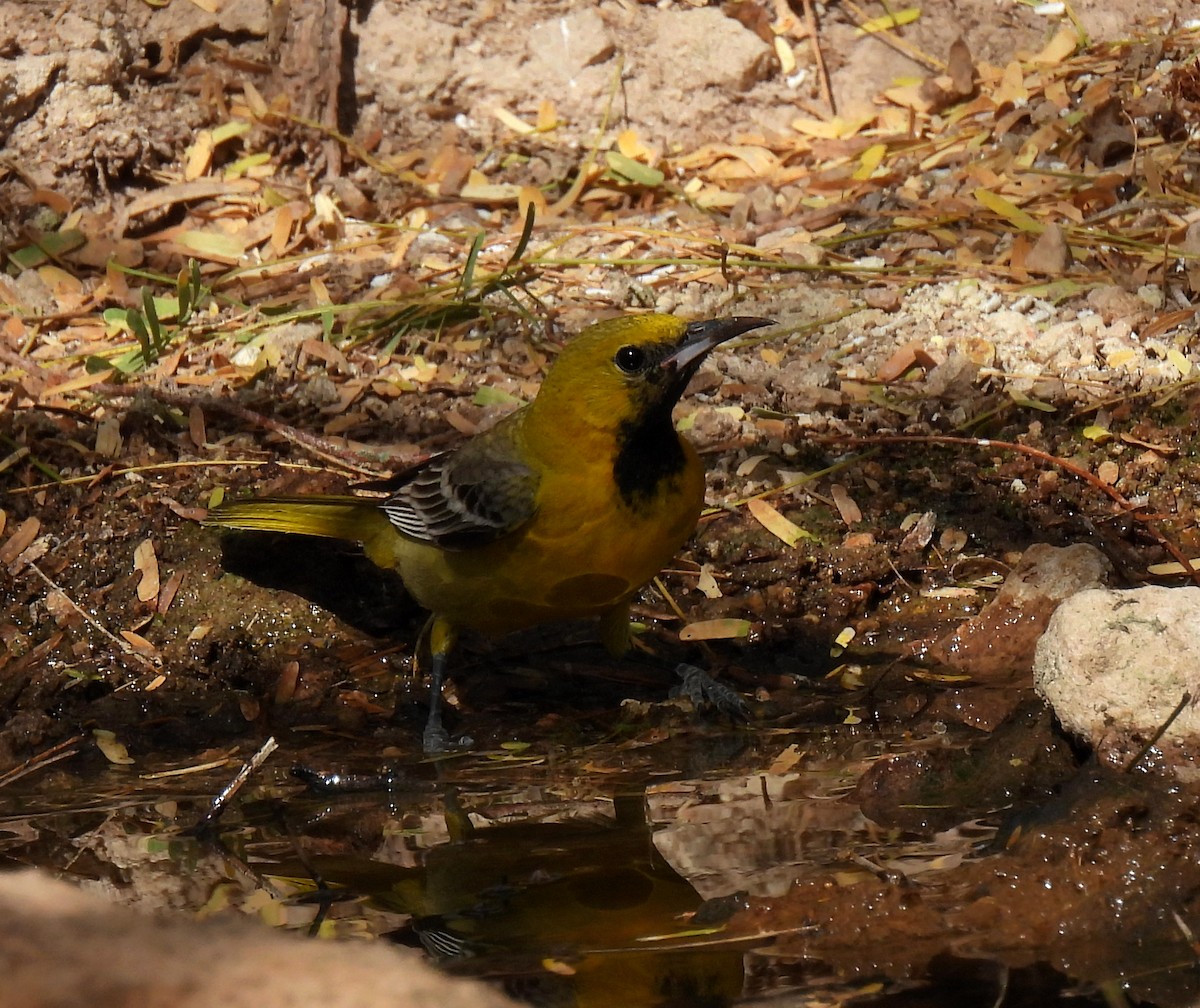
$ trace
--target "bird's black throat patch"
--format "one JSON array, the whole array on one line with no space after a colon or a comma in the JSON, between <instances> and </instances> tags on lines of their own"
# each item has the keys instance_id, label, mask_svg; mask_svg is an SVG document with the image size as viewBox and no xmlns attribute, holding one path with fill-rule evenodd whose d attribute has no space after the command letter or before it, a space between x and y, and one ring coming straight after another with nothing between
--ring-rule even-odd
<instances>
[{"instance_id":1,"label":"bird's black throat patch","mask_svg":"<svg viewBox=\"0 0 1200 1008\"><path fill-rule=\"evenodd\" d=\"M682 471L686 463L686 457L671 418L671 402L662 402L653 406L635 418L621 424L617 436L617 449L613 466L613 477L623 502L633 510L639 510L648 504L664 482Z\"/></svg>"}]
</instances>

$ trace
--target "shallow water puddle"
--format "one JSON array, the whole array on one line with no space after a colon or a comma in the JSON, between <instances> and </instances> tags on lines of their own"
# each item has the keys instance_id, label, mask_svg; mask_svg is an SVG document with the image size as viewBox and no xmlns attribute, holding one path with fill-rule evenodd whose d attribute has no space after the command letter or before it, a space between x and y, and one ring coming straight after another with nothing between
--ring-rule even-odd
<instances>
[{"instance_id":1,"label":"shallow water puddle","mask_svg":"<svg viewBox=\"0 0 1200 1008\"><path fill-rule=\"evenodd\" d=\"M1200 806L1188 791L1080 772L1055 800L1011 822L996 808L954 809L928 808L939 825L915 825L899 801L892 826L881 803L868 819L862 808L864 774L913 759L959 765L972 754L952 731L919 739L843 726L810 733L698 733L661 748L669 767L639 750L637 771L620 771L619 747L546 757L474 754L399 767L391 790L338 796L313 795L296 783L285 768L304 754L283 749L236 799L208 839L187 835L233 772L225 767L183 778L148 779L120 768L76 775L68 769L6 792L0 851L10 865L38 865L98 884L122 901L209 915L253 915L272 926L327 936L373 937L421 947L446 971L486 978L532 1004L625 1005L854 1004L963 1004L962 995L996 1004L1186 1004L1200 993L1195 954L1181 925L1193 920L1200 875L1194 826ZM693 777L678 770L687 752L703 772ZM375 764L364 754L349 765L364 772Z\"/></svg>"}]
</instances>

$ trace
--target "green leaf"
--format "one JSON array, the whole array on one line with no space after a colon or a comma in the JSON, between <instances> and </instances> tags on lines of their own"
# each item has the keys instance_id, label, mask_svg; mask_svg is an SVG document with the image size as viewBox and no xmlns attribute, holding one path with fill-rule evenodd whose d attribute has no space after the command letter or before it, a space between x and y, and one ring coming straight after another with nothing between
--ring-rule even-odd
<instances>
[{"instance_id":1,"label":"green leaf","mask_svg":"<svg viewBox=\"0 0 1200 1008\"><path fill-rule=\"evenodd\" d=\"M523 405L524 401L518 397L499 388L485 385L478 389L472 399L473 404L480 406L505 405Z\"/></svg>"},{"instance_id":2,"label":"green leaf","mask_svg":"<svg viewBox=\"0 0 1200 1008\"><path fill-rule=\"evenodd\" d=\"M507 274L519 263L525 252L532 235L536 213L536 208L533 202L529 202L521 234L512 254L502 270L502 274Z\"/></svg>"},{"instance_id":3,"label":"green leaf","mask_svg":"<svg viewBox=\"0 0 1200 1008\"><path fill-rule=\"evenodd\" d=\"M862 35L883 32L912 23L920 17L920 8L915 7L892 12L869 19L859 26L856 33Z\"/></svg>"},{"instance_id":4,"label":"green leaf","mask_svg":"<svg viewBox=\"0 0 1200 1008\"><path fill-rule=\"evenodd\" d=\"M142 370L146 364L142 348L130 350L105 362L105 368L115 368L123 374L131 374Z\"/></svg>"},{"instance_id":5,"label":"green leaf","mask_svg":"<svg viewBox=\"0 0 1200 1008\"><path fill-rule=\"evenodd\" d=\"M131 332L128 320L128 310L120 307L112 307L104 310L102 314L109 335L115 335L119 332Z\"/></svg>"},{"instance_id":6,"label":"green leaf","mask_svg":"<svg viewBox=\"0 0 1200 1008\"><path fill-rule=\"evenodd\" d=\"M175 295L167 296L153 296L153 307L158 320L175 320L179 314L179 302Z\"/></svg>"},{"instance_id":7,"label":"green leaf","mask_svg":"<svg viewBox=\"0 0 1200 1008\"><path fill-rule=\"evenodd\" d=\"M1019 230L1025 232L1035 234L1041 234L1045 226L1011 201L1000 195L987 189L981 187L974 190L973 195L978 202L998 216L1006 220Z\"/></svg>"},{"instance_id":8,"label":"green leaf","mask_svg":"<svg viewBox=\"0 0 1200 1008\"><path fill-rule=\"evenodd\" d=\"M149 347L154 351L155 357L165 344L163 327L158 314L154 296L149 287L142 288L142 301L144 321L149 338ZM147 360L151 359L147 353Z\"/></svg>"},{"instance_id":9,"label":"green leaf","mask_svg":"<svg viewBox=\"0 0 1200 1008\"><path fill-rule=\"evenodd\" d=\"M1016 405L1023 408L1029 408L1048 413L1052 413L1056 412L1056 407L1045 402L1027 397L1013 390L1009 390L1009 396Z\"/></svg>"},{"instance_id":10,"label":"green leaf","mask_svg":"<svg viewBox=\"0 0 1200 1008\"><path fill-rule=\"evenodd\" d=\"M242 177L250 169L269 162L271 158L270 152L259 152L247 155L230 163L224 170L224 178L228 180Z\"/></svg>"},{"instance_id":11,"label":"green leaf","mask_svg":"<svg viewBox=\"0 0 1200 1008\"><path fill-rule=\"evenodd\" d=\"M463 270L458 287L458 296L464 299L471 289L474 279L474 273L478 257L485 239L484 233L480 232L474 236Z\"/></svg>"},{"instance_id":12,"label":"green leaf","mask_svg":"<svg viewBox=\"0 0 1200 1008\"><path fill-rule=\"evenodd\" d=\"M620 178L633 183L649 187L656 187L662 184L665 177L662 171L644 164L615 151L610 150L605 152L606 161L610 170Z\"/></svg>"},{"instance_id":13,"label":"green leaf","mask_svg":"<svg viewBox=\"0 0 1200 1008\"><path fill-rule=\"evenodd\" d=\"M236 264L245 253L245 244L233 236L214 231L190 230L179 234L176 239L179 244L196 252L204 258L219 261L228 261Z\"/></svg>"},{"instance_id":14,"label":"green leaf","mask_svg":"<svg viewBox=\"0 0 1200 1008\"><path fill-rule=\"evenodd\" d=\"M244 134L250 130L251 126L249 122L241 120L233 120L216 127L212 132L212 142L214 147L227 140Z\"/></svg>"},{"instance_id":15,"label":"green leaf","mask_svg":"<svg viewBox=\"0 0 1200 1008\"><path fill-rule=\"evenodd\" d=\"M13 264L22 270L41 265L54 258L65 254L85 244L86 238L80 230L68 229L63 231L45 233L39 237L35 243L16 250L10 253L9 257Z\"/></svg>"},{"instance_id":16,"label":"green leaf","mask_svg":"<svg viewBox=\"0 0 1200 1008\"><path fill-rule=\"evenodd\" d=\"M150 359L152 352L152 345L148 328L142 314L134 310L129 310L126 314L127 322L132 333L137 340L141 347L143 358Z\"/></svg>"}]
</instances>

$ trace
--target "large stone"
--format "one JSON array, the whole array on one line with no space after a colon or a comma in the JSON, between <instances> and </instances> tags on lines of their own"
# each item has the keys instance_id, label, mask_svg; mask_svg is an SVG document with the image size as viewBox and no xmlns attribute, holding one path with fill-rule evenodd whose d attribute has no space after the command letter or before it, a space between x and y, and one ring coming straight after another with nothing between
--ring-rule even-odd
<instances>
[{"instance_id":1,"label":"large stone","mask_svg":"<svg viewBox=\"0 0 1200 1008\"><path fill-rule=\"evenodd\" d=\"M309 940L239 920L198 922L184 915L148 914L113 905L99 896L35 871L0 874L0 910L6 923L0 938L0 1008L22 1008L87 1005L93 1008L210 1008L275 1008L317 1005L327 1008L515 1008L515 1002L480 983L439 975L414 952L386 945Z\"/></svg>"},{"instance_id":2,"label":"large stone","mask_svg":"<svg viewBox=\"0 0 1200 1008\"><path fill-rule=\"evenodd\" d=\"M1200 696L1200 587L1171 588L1152 586L1128 590L1087 590L1070 597L1058 608L1037 647L1034 668L1036 686L1055 711L1063 727L1090 743L1104 762L1125 766L1168 721L1151 762L1165 762L1186 775L1195 774L1200 747L1200 711L1195 702ZM1190 698L1172 719L1185 696Z\"/></svg>"}]
</instances>

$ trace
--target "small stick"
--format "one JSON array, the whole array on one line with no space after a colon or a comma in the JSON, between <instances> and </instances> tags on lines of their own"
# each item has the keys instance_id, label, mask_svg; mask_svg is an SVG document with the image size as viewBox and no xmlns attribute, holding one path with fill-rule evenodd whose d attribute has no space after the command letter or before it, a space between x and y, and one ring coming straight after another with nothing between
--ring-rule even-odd
<instances>
[{"instance_id":1,"label":"small stick","mask_svg":"<svg viewBox=\"0 0 1200 1008\"><path fill-rule=\"evenodd\" d=\"M351 460L358 457L355 453L267 416L233 403L209 397L199 397L168 389L143 387L137 390L113 383L98 383L88 388L102 395L131 398L140 393L146 394L166 405L189 409L194 406L211 409L242 420L247 423L273 432L322 460L342 467L358 475L377 479L378 472L361 467Z\"/></svg>"},{"instance_id":2,"label":"small stick","mask_svg":"<svg viewBox=\"0 0 1200 1008\"><path fill-rule=\"evenodd\" d=\"M67 602L84 620L90 626L104 637L127 657L133 659L150 672L157 674L161 671L154 662L137 651L124 640L113 634L94 617L74 601L63 588L41 570L36 563L30 563L29 568L33 571L54 591L58 591Z\"/></svg>"},{"instance_id":3,"label":"small stick","mask_svg":"<svg viewBox=\"0 0 1200 1008\"><path fill-rule=\"evenodd\" d=\"M279 746L272 735L260 747L249 760L245 762L230 782L213 800L208 811L188 832L195 834L206 832L212 828L229 803L252 775Z\"/></svg>"},{"instance_id":4,"label":"small stick","mask_svg":"<svg viewBox=\"0 0 1200 1008\"><path fill-rule=\"evenodd\" d=\"M31 757L22 763L0 775L0 787L6 786L38 770L74 755L79 751L76 747L86 739L85 734L78 734L57 744L46 750Z\"/></svg>"},{"instance_id":5,"label":"small stick","mask_svg":"<svg viewBox=\"0 0 1200 1008\"><path fill-rule=\"evenodd\" d=\"M822 97L829 109L831 115L836 115L837 111L834 97L831 89L827 67L820 44L819 30L812 0L803 0L803 6L807 33L809 37L818 74L818 80Z\"/></svg>"},{"instance_id":6,"label":"small stick","mask_svg":"<svg viewBox=\"0 0 1200 1008\"><path fill-rule=\"evenodd\" d=\"M1166 719L1156 730L1150 739L1122 771L1129 774L1160 740L1172 724L1180 715L1185 707L1191 703L1192 699L1191 693L1185 690L1179 702Z\"/></svg>"},{"instance_id":7,"label":"small stick","mask_svg":"<svg viewBox=\"0 0 1200 1008\"><path fill-rule=\"evenodd\" d=\"M1021 443L993 439L943 435L808 435L810 441L830 443L893 444L917 443L963 445L979 448L997 448L1027 455L1059 468L1076 477L1107 495L1127 514L1139 521L1170 556L1178 563L1196 585L1200 585L1200 570L1168 539L1157 528L1149 517L1137 514L1138 508L1114 487L1100 480L1091 472L1062 458Z\"/></svg>"},{"instance_id":8,"label":"small stick","mask_svg":"<svg viewBox=\"0 0 1200 1008\"><path fill-rule=\"evenodd\" d=\"M945 73L946 63L924 52L901 36L892 31L878 31L871 34L881 42L936 74ZM845 5L859 21L860 25L865 24L870 20L865 11L853 0L845 0Z\"/></svg>"}]
</instances>

